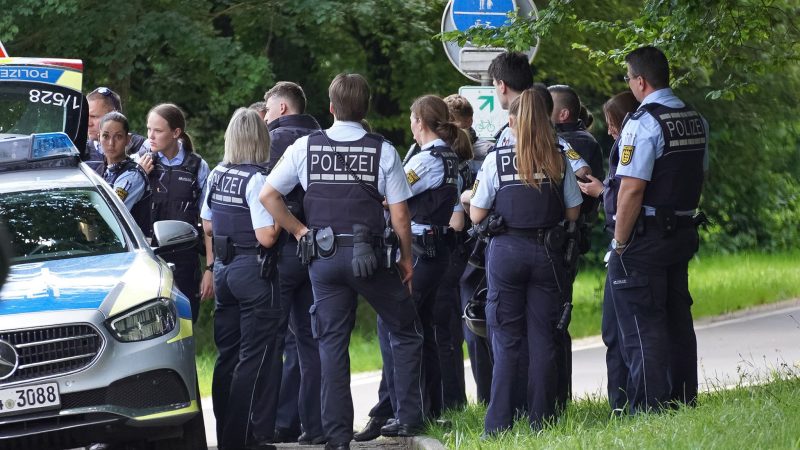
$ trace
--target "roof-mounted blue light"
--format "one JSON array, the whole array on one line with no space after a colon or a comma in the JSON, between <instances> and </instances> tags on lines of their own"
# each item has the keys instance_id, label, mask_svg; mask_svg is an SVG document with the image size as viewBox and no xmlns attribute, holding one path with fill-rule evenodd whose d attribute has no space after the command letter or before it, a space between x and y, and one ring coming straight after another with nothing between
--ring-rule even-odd
<instances>
[{"instance_id":1,"label":"roof-mounted blue light","mask_svg":"<svg viewBox=\"0 0 800 450\"><path fill-rule=\"evenodd\" d=\"M51 167L62 167L66 165L77 165L79 158L79 152L67 135L60 132L27 135L11 134L0 135L0 170L6 171L11 170L20 170Z\"/></svg>"}]
</instances>

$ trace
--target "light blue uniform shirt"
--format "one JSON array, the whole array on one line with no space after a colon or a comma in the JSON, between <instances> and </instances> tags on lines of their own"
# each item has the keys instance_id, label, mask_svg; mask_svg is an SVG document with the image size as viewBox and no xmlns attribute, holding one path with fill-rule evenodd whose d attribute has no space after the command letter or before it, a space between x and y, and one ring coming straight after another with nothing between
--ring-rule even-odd
<instances>
[{"instance_id":1,"label":"light blue uniform shirt","mask_svg":"<svg viewBox=\"0 0 800 450\"><path fill-rule=\"evenodd\" d=\"M253 230L274 225L274 219L267 211L259 199L260 192L266 180L266 176L259 172L255 172L246 185L245 195L253 225ZM222 175L228 168L220 165L214 168L214 173L208 178L205 186L202 206L200 215L202 219L212 221L213 223L213 213L208 204L206 196L210 190L213 182L216 178L216 173Z\"/></svg>"},{"instance_id":2,"label":"light blue uniform shirt","mask_svg":"<svg viewBox=\"0 0 800 450\"><path fill-rule=\"evenodd\" d=\"M450 147L441 139L436 139L421 146L421 151L410 158L404 167L407 180L417 180L409 183L413 196L418 195L428 190L441 186L445 175L442 159L432 155L429 150L433 147L437 146L442 147ZM413 234L421 234L430 229L430 225L422 224L418 224L412 220L411 223L411 229ZM415 176L409 175L413 173Z\"/></svg>"},{"instance_id":3,"label":"light blue uniform shirt","mask_svg":"<svg viewBox=\"0 0 800 450\"><path fill-rule=\"evenodd\" d=\"M266 178L266 182L283 195L287 195L299 182L305 191L308 187L307 164L307 156L308 136L303 136L288 147L283 156L276 164L272 171ZM385 196L388 203L393 204L404 201L411 197L412 193L405 176L400 158L395 148L389 143L384 141L381 150L381 157L379 162L378 189L379 193ZM367 133L358 122L335 121L331 127L325 131L331 140L343 142L349 142L359 140Z\"/></svg>"},{"instance_id":4,"label":"light blue uniform shirt","mask_svg":"<svg viewBox=\"0 0 800 450\"><path fill-rule=\"evenodd\" d=\"M500 188L500 182L497 167L497 158L492 153L485 160L480 171L477 176L478 184L477 188L474 192L470 204L477 207L485 209L492 209L497 193ZM565 208L569 208L581 205L583 200L573 170L568 164L565 171L565 179L563 183L563 193Z\"/></svg>"},{"instance_id":5,"label":"light blue uniform shirt","mask_svg":"<svg viewBox=\"0 0 800 450\"><path fill-rule=\"evenodd\" d=\"M206 196L207 190L207 181L210 170L208 165L205 160L201 157L201 161L197 177L197 181L202 190L198 203L199 210L203 208L203 200ZM163 165L172 167L181 165L183 162L186 155L182 142L178 140L178 151L176 155L173 159L169 159L160 152L150 153L158 156L159 160Z\"/></svg>"},{"instance_id":6,"label":"light blue uniform shirt","mask_svg":"<svg viewBox=\"0 0 800 450\"><path fill-rule=\"evenodd\" d=\"M629 145L633 148L629 163L624 166L621 162L617 168L617 175L637 178L647 181L651 181L655 161L662 156L665 143L661 127L656 119L648 112L644 112L637 120L629 119L626 123L620 135L619 144L620 150ZM686 105L676 96L670 88L664 88L651 93L642 102L640 107L650 103L657 103L672 108L681 108ZM708 139L706 139L706 150L704 154L704 171L708 170ZM655 208L644 205L646 215L651 216L655 215ZM675 211L679 215L691 215L695 211ZM704 118L703 123L707 133L709 127Z\"/></svg>"},{"instance_id":7,"label":"light blue uniform shirt","mask_svg":"<svg viewBox=\"0 0 800 450\"><path fill-rule=\"evenodd\" d=\"M143 196L146 190L146 184L142 174L136 168L124 172L119 175L111 187L123 202L129 212L133 207Z\"/></svg>"},{"instance_id":8,"label":"light blue uniform shirt","mask_svg":"<svg viewBox=\"0 0 800 450\"><path fill-rule=\"evenodd\" d=\"M566 155L574 173L584 167L588 167L588 165L585 161L572 147L568 142L561 137L557 135L557 142L562 148L562 154ZM497 141L496 146L497 147L512 145L516 145L516 138L513 133L510 126L504 129Z\"/></svg>"}]
</instances>

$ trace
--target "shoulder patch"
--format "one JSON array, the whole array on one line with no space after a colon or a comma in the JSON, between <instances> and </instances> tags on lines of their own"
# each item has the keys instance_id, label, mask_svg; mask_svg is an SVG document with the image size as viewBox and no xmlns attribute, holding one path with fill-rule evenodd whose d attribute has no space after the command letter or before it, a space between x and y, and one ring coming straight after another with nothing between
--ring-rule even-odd
<instances>
[{"instance_id":1,"label":"shoulder patch","mask_svg":"<svg viewBox=\"0 0 800 450\"><path fill-rule=\"evenodd\" d=\"M573 149L574 148L569 148L565 153L567 157L571 160L577 160L581 159L581 157L578 152Z\"/></svg>"},{"instance_id":2,"label":"shoulder patch","mask_svg":"<svg viewBox=\"0 0 800 450\"><path fill-rule=\"evenodd\" d=\"M626 166L630 164L636 146L630 145L624 145L621 152L620 159L620 165Z\"/></svg>"},{"instance_id":3,"label":"shoulder patch","mask_svg":"<svg viewBox=\"0 0 800 450\"><path fill-rule=\"evenodd\" d=\"M125 200L129 194L127 190L126 190L121 187L117 187L116 189L115 187L115 192L122 201L126 201Z\"/></svg>"},{"instance_id":4,"label":"shoulder patch","mask_svg":"<svg viewBox=\"0 0 800 450\"><path fill-rule=\"evenodd\" d=\"M413 169L407 172L406 175L407 182L411 185L415 184L416 182L420 180L420 178Z\"/></svg>"}]
</instances>

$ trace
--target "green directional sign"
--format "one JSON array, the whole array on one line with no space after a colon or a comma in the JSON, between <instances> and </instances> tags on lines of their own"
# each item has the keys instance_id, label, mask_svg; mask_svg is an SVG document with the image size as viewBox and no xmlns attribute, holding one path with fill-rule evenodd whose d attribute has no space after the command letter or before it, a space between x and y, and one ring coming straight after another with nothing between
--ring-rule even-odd
<instances>
[{"instance_id":1,"label":"green directional sign","mask_svg":"<svg viewBox=\"0 0 800 450\"><path fill-rule=\"evenodd\" d=\"M483 102L479 108L479 110L484 110L488 105L488 110L490 113L493 112L494 108L494 95L484 95L478 97L479 100L483 100Z\"/></svg>"},{"instance_id":2,"label":"green directional sign","mask_svg":"<svg viewBox=\"0 0 800 450\"><path fill-rule=\"evenodd\" d=\"M496 95L494 86L462 86L459 90L459 94L466 98L473 108L473 128L479 137L487 139L492 139L497 132L507 123L508 117L507 111L502 109L500 102Z\"/></svg>"}]
</instances>

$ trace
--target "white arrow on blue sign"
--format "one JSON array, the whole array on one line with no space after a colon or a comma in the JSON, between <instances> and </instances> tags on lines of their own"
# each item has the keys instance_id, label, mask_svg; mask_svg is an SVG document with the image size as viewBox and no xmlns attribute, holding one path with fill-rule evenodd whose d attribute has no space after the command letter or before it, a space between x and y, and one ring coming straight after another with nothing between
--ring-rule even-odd
<instances>
[{"instance_id":1,"label":"white arrow on blue sign","mask_svg":"<svg viewBox=\"0 0 800 450\"><path fill-rule=\"evenodd\" d=\"M515 10L516 6L515 0L454 0L452 10L453 18L456 28L460 31L465 31L472 27L476 26L490 28L496 28L502 26L508 22L507 14Z\"/></svg>"}]
</instances>

